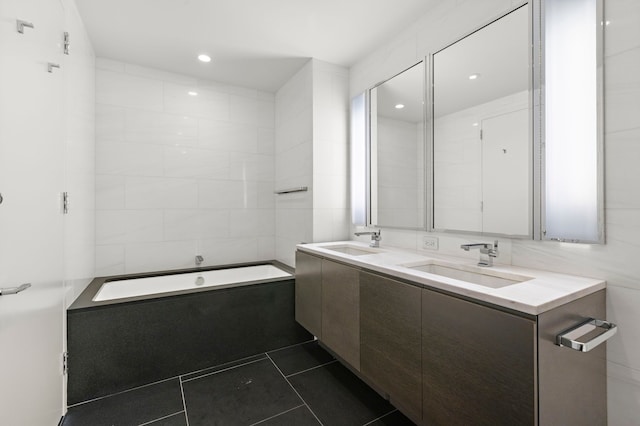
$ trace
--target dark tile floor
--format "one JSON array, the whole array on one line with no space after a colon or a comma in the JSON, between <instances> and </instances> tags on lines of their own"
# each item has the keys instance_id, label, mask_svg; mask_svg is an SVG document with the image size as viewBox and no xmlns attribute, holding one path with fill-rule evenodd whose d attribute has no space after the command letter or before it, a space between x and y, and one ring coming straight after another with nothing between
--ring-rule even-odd
<instances>
[{"instance_id":1,"label":"dark tile floor","mask_svg":"<svg viewBox=\"0 0 640 426\"><path fill-rule=\"evenodd\" d=\"M303 426L308 425L342 426L410 426L414 424L372 390L313 341L228 363L70 407L63 421L62 426L148 426L279 425Z\"/></svg>"}]
</instances>

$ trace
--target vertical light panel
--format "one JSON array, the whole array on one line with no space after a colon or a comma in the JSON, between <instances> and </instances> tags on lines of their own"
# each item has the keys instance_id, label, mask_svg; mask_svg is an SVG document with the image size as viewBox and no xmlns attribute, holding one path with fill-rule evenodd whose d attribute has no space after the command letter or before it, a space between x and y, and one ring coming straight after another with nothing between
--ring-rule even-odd
<instances>
[{"instance_id":1,"label":"vertical light panel","mask_svg":"<svg viewBox=\"0 0 640 426\"><path fill-rule=\"evenodd\" d=\"M599 195L599 179L598 92L599 88L597 56L598 48L598 27L597 0L544 0L544 56L545 110L544 114L545 132L544 159L545 169L544 194L546 239L580 242L601 242Z\"/></svg>"},{"instance_id":2,"label":"vertical light panel","mask_svg":"<svg viewBox=\"0 0 640 426\"><path fill-rule=\"evenodd\" d=\"M350 140L351 184L351 200L352 222L355 225L366 225L366 166L367 162L366 139L366 101L365 92L352 99L351 106Z\"/></svg>"}]
</instances>

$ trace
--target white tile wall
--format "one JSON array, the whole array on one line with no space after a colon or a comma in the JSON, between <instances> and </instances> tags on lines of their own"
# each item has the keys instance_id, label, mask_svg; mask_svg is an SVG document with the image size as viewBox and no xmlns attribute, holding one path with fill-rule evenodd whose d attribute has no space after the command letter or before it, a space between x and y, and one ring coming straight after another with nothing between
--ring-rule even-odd
<instances>
[{"instance_id":1,"label":"white tile wall","mask_svg":"<svg viewBox=\"0 0 640 426\"><path fill-rule=\"evenodd\" d=\"M640 181L637 150L640 143L640 3L632 0L606 0L605 5L605 19L610 22L605 31L605 96L606 220L607 244L602 246L578 245L520 240L501 240L499 261L520 266L535 267L573 274L597 277L608 280L608 317L618 323L620 332L608 344L608 409L610 425L637 425L640 417L640 369L636 347L640 337L640 271L637 260L640 255L640 224L640 200L637 188ZM353 96L422 58L515 5L514 1L504 0L443 2L431 13L419 19L416 23L357 63L350 69L350 91ZM407 248L420 249L422 233L384 229L382 243ZM484 238L439 234L440 252L461 256L476 257L459 250L459 244Z\"/></svg>"},{"instance_id":2,"label":"white tile wall","mask_svg":"<svg viewBox=\"0 0 640 426\"><path fill-rule=\"evenodd\" d=\"M424 144L423 139L422 123L414 123L382 117L378 117L377 122L378 157L377 166L377 185L378 197L377 222L383 226L410 227L417 227L424 226L424 209L420 208L424 199L424 175L421 171L424 167L424 160L423 149L418 147ZM396 142L403 141L402 145Z\"/></svg>"},{"instance_id":3,"label":"white tile wall","mask_svg":"<svg viewBox=\"0 0 640 426\"><path fill-rule=\"evenodd\" d=\"M312 59L276 93L275 175L277 189L308 186L309 192L280 195L276 197L276 247L277 259L289 265L295 265L295 245L301 242L314 242L346 239L349 231L348 221L347 162L348 73L344 68Z\"/></svg>"},{"instance_id":4,"label":"white tile wall","mask_svg":"<svg viewBox=\"0 0 640 426\"><path fill-rule=\"evenodd\" d=\"M313 137L313 70L312 61L310 61L280 88L275 97L276 110L275 147L276 156L275 163L275 188L280 189L307 186L309 191L305 192L277 195L275 199L276 213L276 237L275 242L276 258L286 264L295 265L295 245L303 241L311 242L313 237L312 233L313 181L312 173Z\"/></svg>"},{"instance_id":5,"label":"white tile wall","mask_svg":"<svg viewBox=\"0 0 640 426\"><path fill-rule=\"evenodd\" d=\"M96 275L162 270L194 266L195 254L202 254L207 265L275 258L275 203L273 194L275 174L275 99L274 94L207 81L199 81L190 77L98 57L96 81Z\"/></svg>"}]
</instances>

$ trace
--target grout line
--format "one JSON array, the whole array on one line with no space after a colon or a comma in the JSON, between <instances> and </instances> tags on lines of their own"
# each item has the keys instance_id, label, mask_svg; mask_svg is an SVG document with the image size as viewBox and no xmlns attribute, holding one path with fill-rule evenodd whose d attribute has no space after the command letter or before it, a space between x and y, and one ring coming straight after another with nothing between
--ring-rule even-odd
<instances>
[{"instance_id":1,"label":"grout line","mask_svg":"<svg viewBox=\"0 0 640 426\"><path fill-rule=\"evenodd\" d=\"M182 383L183 382L187 382L213 375L223 372L228 371L235 368L267 360L268 356L264 358L263 358L236 365L226 368L213 372L201 375L201 376L194 377L184 380L181 379L181 385Z\"/></svg>"},{"instance_id":2,"label":"grout line","mask_svg":"<svg viewBox=\"0 0 640 426\"><path fill-rule=\"evenodd\" d=\"M123 394L132 391L159 384L165 382L172 380L179 379L179 376L169 378L165 379L143 385L127 389L126 390L117 392L107 395L80 402L75 404L70 405L66 408L71 408L90 403L107 398L114 396Z\"/></svg>"},{"instance_id":3,"label":"grout line","mask_svg":"<svg viewBox=\"0 0 640 426\"><path fill-rule=\"evenodd\" d=\"M319 368L320 368L333 363L338 362L337 358L333 360L326 363L309 368L295 373L289 374L291 375L286 376L287 378L300 374Z\"/></svg>"},{"instance_id":4,"label":"grout line","mask_svg":"<svg viewBox=\"0 0 640 426\"><path fill-rule=\"evenodd\" d=\"M280 369L269 355L267 353L267 357L282 376L296 394L304 404L309 410L317 421L318 421L321 426L325 426L323 424L310 407L291 383L288 379L282 372Z\"/></svg>"},{"instance_id":5,"label":"grout line","mask_svg":"<svg viewBox=\"0 0 640 426\"><path fill-rule=\"evenodd\" d=\"M107 398L161 383L175 379L179 379L182 385L183 378L181 377L195 374L216 367L214 366L203 369L194 371L153 382L103 396L83 401L67 406L67 408L71 408L90 403ZM266 359L268 356L268 352L249 356L225 363L219 365L230 364L241 360L253 358L257 356L264 356L256 360L226 368L224 369L183 380L186 382L199 378L201 378L237 367L250 364L251 363ZM272 350L271 352L275 352L297 346L299 346L316 341L318 339L314 337L313 339L303 342L295 344Z\"/></svg>"},{"instance_id":6,"label":"grout line","mask_svg":"<svg viewBox=\"0 0 640 426\"><path fill-rule=\"evenodd\" d=\"M265 353L265 354L272 353L287 349L294 347L299 346L313 342L315 342L317 339L314 337L313 339L303 342L283 347L266 352Z\"/></svg>"},{"instance_id":7,"label":"grout line","mask_svg":"<svg viewBox=\"0 0 640 426\"><path fill-rule=\"evenodd\" d=\"M365 426L370 425L379 420L399 410L395 409L377 418L372 420L369 422L364 424L363 426Z\"/></svg>"},{"instance_id":8,"label":"grout line","mask_svg":"<svg viewBox=\"0 0 640 426\"><path fill-rule=\"evenodd\" d=\"M185 417L186 422L186 426L189 426L188 413L187 414L186 402L184 394L183 385L181 378L179 381L182 399Z\"/></svg>"},{"instance_id":9,"label":"grout line","mask_svg":"<svg viewBox=\"0 0 640 426\"><path fill-rule=\"evenodd\" d=\"M149 425L160 420L167 419L176 415L184 412L185 411L180 411L169 415L152 420L148 422L143 423L137 426L144 426Z\"/></svg>"},{"instance_id":10,"label":"grout line","mask_svg":"<svg viewBox=\"0 0 640 426\"><path fill-rule=\"evenodd\" d=\"M297 406L277 414L264 419L250 425L250 426L254 426L260 424L264 422L275 418L282 415L299 408L301 407L305 407L305 404L302 404Z\"/></svg>"},{"instance_id":11,"label":"grout line","mask_svg":"<svg viewBox=\"0 0 640 426\"><path fill-rule=\"evenodd\" d=\"M192 375L207 371L217 367L221 367L228 364L232 364L239 361L246 360L257 357L257 356L261 356L260 360L261 359L266 359L266 356L263 352L258 354L249 356L217 365L194 371L189 372L179 376L182 380L186 376L192 376ZM203 375L197 377L201 377L210 373L203 373ZM191 380L196 377L191 377L193 378L186 379L185 381Z\"/></svg>"}]
</instances>

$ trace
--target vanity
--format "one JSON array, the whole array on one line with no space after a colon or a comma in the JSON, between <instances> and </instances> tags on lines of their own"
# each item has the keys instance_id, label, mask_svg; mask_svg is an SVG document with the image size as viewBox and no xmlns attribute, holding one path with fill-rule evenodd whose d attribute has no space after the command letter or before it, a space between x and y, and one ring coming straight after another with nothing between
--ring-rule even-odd
<instances>
[{"instance_id":1,"label":"vanity","mask_svg":"<svg viewBox=\"0 0 640 426\"><path fill-rule=\"evenodd\" d=\"M605 281L503 265L481 268L467 260L389 248L372 248L363 243L350 241L298 245L296 256L296 320L311 333L344 364L418 425L602 425L607 423L606 372L606 345L601 343L616 332L615 325L597 320L606 318Z\"/></svg>"}]
</instances>

